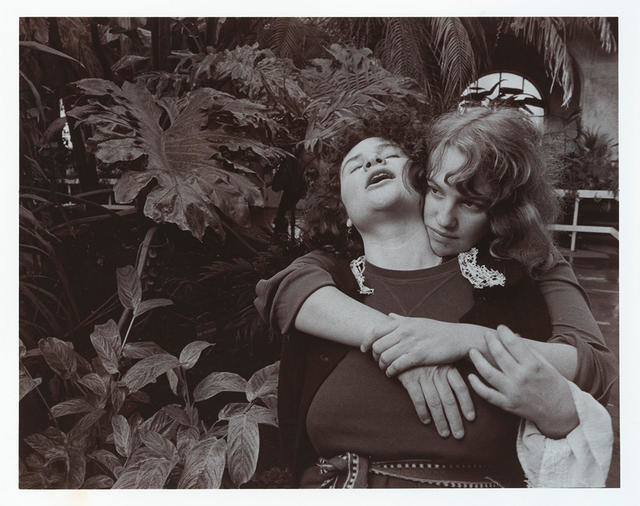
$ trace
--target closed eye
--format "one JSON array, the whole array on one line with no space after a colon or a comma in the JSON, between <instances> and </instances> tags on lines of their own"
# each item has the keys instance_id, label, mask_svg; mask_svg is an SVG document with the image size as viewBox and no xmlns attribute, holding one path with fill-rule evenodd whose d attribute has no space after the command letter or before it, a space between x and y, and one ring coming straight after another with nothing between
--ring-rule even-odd
<instances>
[{"instance_id":1,"label":"closed eye","mask_svg":"<svg viewBox=\"0 0 640 506\"><path fill-rule=\"evenodd\" d=\"M428 190L432 195L437 197L442 196L442 192L436 187L432 185L428 185Z\"/></svg>"},{"instance_id":2,"label":"closed eye","mask_svg":"<svg viewBox=\"0 0 640 506\"><path fill-rule=\"evenodd\" d=\"M466 200L462 202L463 205L468 208L475 211L482 211L485 209L485 205L481 202L475 201Z\"/></svg>"}]
</instances>

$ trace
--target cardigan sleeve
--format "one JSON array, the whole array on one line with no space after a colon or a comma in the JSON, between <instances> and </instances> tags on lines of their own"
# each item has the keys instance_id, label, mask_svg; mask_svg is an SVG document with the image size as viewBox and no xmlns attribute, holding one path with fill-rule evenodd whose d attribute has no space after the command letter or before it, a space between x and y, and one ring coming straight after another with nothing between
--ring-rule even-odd
<instances>
[{"instance_id":1,"label":"cardigan sleeve","mask_svg":"<svg viewBox=\"0 0 640 506\"><path fill-rule=\"evenodd\" d=\"M568 382L578 415L579 425L563 438L553 439L545 437L531 421L521 420L516 446L519 459L530 487L604 487L610 466L613 442L613 435L610 415L591 395L579 389L575 384Z\"/></svg>"},{"instance_id":2,"label":"cardigan sleeve","mask_svg":"<svg viewBox=\"0 0 640 506\"><path fill-rule=\"evenodd\" d=\"M339 261L332 255L319 250L315 250L297 259L287 267L270 278L265 280L260 280L256 286L256 296L254 303L263 320L267 322L270 327L283 334L287 334L294 330L294 324L298 313L305 300L314 292L325 286L336 286L333 273L337 268Z\"/></svg>"},{"instance_id":3,"label":"cardigan sleeve","mask_svg":"<svg viewBox=\"0 0 640 506\"><path fill-rule=\"evenodd\" d=\"M574 381L579 387L588 392L601 403L605 403L616 377L615 358L606 345L602 334L590 310L587 294L579 284L571 267L566 260L562 259L537 280L538 287L544 298L549 313L552 329L551 342L560 342L574 346L578 353L578 367Z\"/></svg>"}]
</instances>

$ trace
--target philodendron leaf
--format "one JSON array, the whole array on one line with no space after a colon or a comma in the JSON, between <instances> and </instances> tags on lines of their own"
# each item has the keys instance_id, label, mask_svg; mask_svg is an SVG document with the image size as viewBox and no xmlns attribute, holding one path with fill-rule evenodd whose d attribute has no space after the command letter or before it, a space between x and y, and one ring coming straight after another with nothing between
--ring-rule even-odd
<instances>
[{"instance_id":1,"label":"philodendron leaf","mask_svg":"<svg viewBox=\"0 0 640 506\"><path fill-rule=\"evenodd\" d=\"M277 394L279 363L278 361L263 368L255 372L248 381L247 390L247 399L250 401L260 398L275 395Z\"/></svg>"},{"instance_id":2,"label":"philodendron leaf","mask_svg":"<svg viewBox=\"0 0 640 506\"><path fill-rule=\"evenodd\" d=\"M278 423L276 413L276 411L259 405L253 404L247 414L252 417L258 424L265 424L274 426L278 428Z\"/></svg>"},{"instance_id":3,"label":"philodendron leaf","mask_svg":"<svg viewBox=\"0 0 640 506\"><path fill-rule=\"evenodd\" d=\"M105 379L96 373L89 373L79 379L78 382L100 398L101 399L106 397L108 392L108 379Z\"/></svg>"},{"instance_id":4,"label":"philodendron leaf","mask_svg":"<svg viewBox=\"0 0 640 506\"><path fill-rule=\"evenodd\" d=\"M112 422L114 443L116 450L121 456L125 457L129 456L131 443L131 429L125 417L121 415L114 415L112 418Z\"/></svg>"},{"instance_id":5,"label":"philodendron leaf","mask_svg":"<svg viewBox=\"0 0 640 506\"><path fill-rule=\"evenodd\" d=\"M86 435L89 431L102 417L107 412L103 409L94 409L89 412L80 419L68 433L69 440L74 441Z\"/></svg>"},{"instance_id":6,"label":"philodendron leaf","mask_svg":"<svg viewBox=\"0 0 640 506\"><path fill-rule=\"evenodd\" d=\"M72 343L58 339L54 337L44 338L39 340L38 345L48 365L53 371L64 379L69 379L75 375L77 368L77 362Z\"/></svg>"},{"instance_id":7,"label":"philodendron leaf","mask_svg":"<svg viewBox=\"0 0 640 506\"><path fill-rule=\"evenodd\" d=\"M83 398L77 398L65 401L64 401L52 407L51 408L51 413L55 418L62 416L78 413L83 413L90 412L97 409L89 403Z\"/></svg>"},{"instance_id":8,"label":"philodendron leaf","mask_svg":"<svg viewBox=\"0 0 640 506\"><path fill-rule=\"evenodd\" d=\"M109 489L113 486L114 482L113 478L103 474L100 474L89 477L84 483L82 487L84 489Z\"/></svg>"},{"instance_id":9,"label":"philodendron leaf","mask_svg":"<svg viewBox=\"0 0 640 506\"><path fill-rule=\"evenodd\" d=\"M166 353L151 356L139 361L130 368L122 379L122 383L128 387L131 392L137 391L146 385L154 381L163 374L172 369L180 366L178 359L172 355Z\"/></svg>"},{"instance_id":10,"label":"philodendron leaf","mask_svg":"<svg viewBox=\"0 0 640 506\"><path fill-rule=\"evenodd\" d=\"M179 380L177 375L174 370L170 370L166 372L167 379L171 390L174 395L178 396L178 386Z\"/></svg>"},{"instance_id":11,"label":"philodendron leaf","mask_svg":"<svg viewBox=\"0 0 640 506\"><path fill-rule=\"evenodd\" d=\"M155 452L158 456L162 456L168 460L173 460L176 456L176 449L173 443L155 431L140 431L140 437L142 442L146 447Z\"/></svg>"},{"instance_id":12,"label":"philodendron leaf","mask_svg":"<svg viewBox=\"0 0 640 506\"><path fill-rule=\"evenodd\" d=\"M44 44L39 43L35 41L20 41L19 43L21 47L32 49L66 59L72 61L84 68L86 67L79 61L72 57L67 54L57 50Z\"/></svg>"},{"instance_id":13,"label":"philodendron leaf","mask_svg":"<svg viewBox=\"0 0 640 506\"><path fill-rule=\"evenodd\" d=\"M112 473L114 477L118 477L123 467L121 462L119 458L115 455L109 451L105 449L99 449L87 455L91 458L95 460L101 464L104 468L108 470Z\"/></svg>"},{"instance_id":14,"label":"philodendron leaf","mask_svg":"<svg viewBox=\"0 0 640 506\"><path fill-rule=\"evenodd\" d=\"M251 405L250 403L246 402L240 403L229 403L220 410L217 417L221 420L228 420L237 415L247 413Z\"/></svg>"},{"instance_id":15,"label":"philodendron leaf","mask_svg":"<svg viewBox=\"0 0 640 506\"><path fill-rule=\"evenodd\" d=\"M93 333L90 336L91 341L97 353L101 364L109 374L116 374L119 372L118 367L118 362L120 353L121 339L117 325L114 320L110 320L105 323L100 325L95 325Z\"/></svg>"},{"instance_id":16,"label":"philodendron leaf","mask_svg":"<svg viewBox=\"0 0 640 506\"><path fill-rule=\"evenodd\" d=\"M227 441L228 439L227 462L229 473L233 482L238 486L246 482L252 477L255 472L257 464L259 449L259 438L258 423L249 414L241 414L231 418L229 421Z\"/></svg>"},{"instance_id":17,"label":"philodendron leaf","mask_svg":"<svg viewBox=\"0 0 640 506\"><path fill-rule=\"evenodd\" d=\"M159 457L159 458L148 460L141 464L138 474L138 479L136 488L145 489L159 489L163 488L166 481L176 462Z\"/></svg>"},{"instance_id":18,"label":"philodendron leaf","mask_svg":"<svg viewBox=\"0 0 640 506\"><path fill-rule=\"evenodd\" d=\"M219 411L218 418L221 420L229 420L239 415L245 414L251 417L259 424L266 424L276 426L278 426L275 410L270 409L256 404L246 403L229 403Z\"/></svg>"},{"instance_id":19,"label":"philodendron leaf","mask_svg":"<svg viewBox=\"0 0 640 506\"><path fill-rule=\"evenodd\" d=\"M35 388L42 383L42 378L32 378L23 371L21 369L20 373L19 386L19 398L20 400Z\"/></svg>"},{"instance_id":20,"label":"philodendron leaf","mask_svg":"<svg viewBox=\"0 0 640 506\"><path fill-rule=\"evenodd\" d=\"M146 167L143 171L126 171L114 187L115 199L121 203L131 202L149 183L156 182L145 200L144 213L156 222L172 222L201 240L206 228L210 227L220 235L225 236L219 211L241 226L249 226L249 205L262 206L263 201L261 190L249 178L227 169L236 157L242 166L249 165L251 160L260 160L272 166L288 154L282 150L262 143L255 134L258 129L237 117L250 117L254 124L261 124L257 118L261 115L267 120L266 112L247 100L236 100L227 94L211 88L199 88L180 98L164 97L160 100L153 96L143 84L124 83L121 88L111 82L92 79L73 83L82 94L100 97L110 105L99 109L72 109L68 114L93 125L119 125L119 130L99 128L90 140L96 157L103 163L113 164L145 157ZM170 124L162 124L164 112ZM216 121L209 122L209 114L216 116ZM216 108L218 98L222 98L220 107ZM230 116L226 126L222 119Z\"/></svg>"},{"instance_id":21,"label":"philodendron leaf","mask_svg":"<svg viewBox=\"0 0 640 506\"><path fill-rule=\"evenodd\" d=\"M122 306L135 312L140 304L142 295L142 290L140 278L135 268L130 265L129 265L116 269L118 296Z\"/></svg>"},{"instance_id":22,"label":"philodendron leaf","mask_svg":"<svg viewBox=\"0 0 640 506\"><path fill-rule=\"evenodd\" d=\"M208 437L191 446L190 451L186 454L185 463L182 474L178 483L178 488L219 488L224 470L227 444L224 438Z\"/></svg>"},{"instance_id":23,"label":"philodendron leaf","mask_svg":"<svg viewBox=\"0 0 640 506\"><path fill-rule=\"evenodd\" d=\"M85 480L86 470L86 457L83 450L71 448L68 454L68 463L67 482L66 484L68 488L77 489L81 487Z\"/></svg>"},{"instance_id":24,"label":"philodendron leaf","mask_svg":"<svg viewBox=\"0 0 640 506\"><path fill-rule=\"evenodd\" d=\"M193 393L194 401L202 401L214 396L222 392L245 392L247 383L245 379L235 373L223 372L214 372L205 377L195 388Z\"/></svg>"},{"instance_id":25,"label":"philodendron leaf","mask_svg":"<svg viewBox=\"0 0 640 506\"><path fill-rule=\"evenodd\" d=\"M44 458L46 462L51 462L63 459L66 457L66 442L64 436L56 437L50 437L46 434L37 433L29 435L25 438L25 442L39 454Z\"/></svg>"},{"instance_id":26,"label":"philodendron leaf","mask_svg":"<svg viewBox=\"0 0 640 506\"><path fill-rule=\"evenodd\" d=\"M204 341L193 341L185 346L181 352L179 358L181 365L184 369L189 369L193 367L197 362L200 357L202 351L207 348L215 344Z\"/></svg>"},{"instance_id":27,"label":"philodendron leaf","mask_svg":"<svg viewBox=\"0 0 640 506\"><path fill-rule=\"evenodd\" d=\"M123 350L123 356L127 358L137 359L141 359L160 354L166 354L166 351L153 341L140 341L142 342L130 343L126 343Z\"/></svg>"},{"instance_id":28,"label":"philodendron leaf","mask_svg":"<svg viewBox=\"0 0 640 506\"><path fill-rule=\"evenodd\" d=\"M173 305L173 301L169 299L163 298L156 298L143 301L134 309L134 316L138 317L150 310L160 307L164 307L168 306Z\"/></svg>"}]
</instances>

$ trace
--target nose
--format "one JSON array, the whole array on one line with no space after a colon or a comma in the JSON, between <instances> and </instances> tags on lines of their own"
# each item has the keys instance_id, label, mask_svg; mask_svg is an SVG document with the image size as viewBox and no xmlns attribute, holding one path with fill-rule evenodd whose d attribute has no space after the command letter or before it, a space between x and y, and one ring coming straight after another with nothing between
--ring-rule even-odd
<instances>
[{"instance_id":1,"label":"nose","mask_svg":"<svg viewBox=\"0 0 640 506\"><path fill-rule=\"evenodd\" d=\"M458 221L456 213L456 208L455 203L447 200L446 200L437 208L436 220L437 224L443 229L448 230L453 230L457 227Z\"/></svg>"},{"instance_id":2,"label":"nose","mask_svg":"<svg viewBox=\"0 0 640 506\"><path fill-rule=\"evenodd\" d=\"M373 166L376 165L381 164L385 161L381 157L376 155L369 158L364 165L365 169L369 169Z\"/></svg>"}]
</instances>

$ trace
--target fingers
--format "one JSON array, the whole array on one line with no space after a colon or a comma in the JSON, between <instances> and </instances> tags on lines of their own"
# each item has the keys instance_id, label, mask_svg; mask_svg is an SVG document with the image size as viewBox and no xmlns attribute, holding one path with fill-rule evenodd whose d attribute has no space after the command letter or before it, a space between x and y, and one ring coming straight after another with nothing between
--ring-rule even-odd
<instances>
[{"instance_id":1,"label":"fingers","mask_svg":"<svg viewBox=\"0 0 640 506\"><path fill-rule=\"evenodd\" d=\"M499 392L487 386L474 374L469 374L468 378L471 385L475 392L482 398L488 402L501 408L504 409L507 403L506 397Z\"/></svg>"},{"instance_id":2,"label":"fingers","mask_svg":"<svg viewBox=\"0 0 640 506\"><path fill-rule=\"evenodd\" d=\"M474 348L469 351L469 357L483 379L498 390L505 390L506 382L503 372L492 366L478 350Z\"/></svg>"},{"instance_id":3,"label":"fingers","mask_svg":"<svg viewBox=\"0 0 640 506\"><path fill-rule=\"evenodd\" d=\"M396 343L385 350L379 355L378 360L379 366L382 370L386 370L388 366L400 357L405 355L403 351L405 347L402 343ZM374 347L376 347L378 343L374 343ZM375 350L374 355L375 357Z\"/></svg>"},{"instance_id":4,"label":"fingers","mask_svg":"<svg viewBox=\"0 0 640 506\"><path fill-rule=\"evenodd\" d=\"M503 325L499 325L497 329L497 336L499 340L514 358L517 362L521 363L525 360L533 358L532 351L522 338L513 332L507 327Z\"/></svg>"},{"instance_id":5,"label":"fingers","mask_svg":"<svg viewBox=\"0 0 640 506\"><path fill-rule=\"evenodd\" d=\"M485 333L485 339L489 353L495 362L502 371L506 373L509 373L517 369L518 363L503 343L497 336L495 332L490 331Z\"/></svg>"},{"instance_id":6,"label":"fingers","mask_svg":"<svg viewBox=\"0 0 640 506\"><path fill-rule=\"evenodd\" d=\"M391 333L398 327L399 323L396 319L391 318L386 321L386 323L375 327L371 335L365 338L361 344L360 348L362 352L366 352L370 350L375 342Z\"/></svg>"},{"instance_id":7,"label":"fingers","mask_svg":"<svg viewBox=\"0 0 640 506\"><path fill-rule=\"evenodd\" d=\"M381 355L392 347L398 344L399 338L397 334L393 332L380 338L373 343L371 347L371 351L374 357L378 359Z\"/></svg>"},{"instance_id":8,"label":"fingers","mask_svg":"<svg viewBox=\"0 0 640 506\"><path fill-rule=\"evenodd\" d=\"M414 367L422 365L420 360L418 356L413 354L403 354L391 362L386 369L386 374L388 377L392 377Z\"/></svg>"},{"instance_id":9,"label":"fingers","mask_svg":"<svg viewBox=\"0 0 640 506\"><path fill-rule=\"evenodd\" d=\"M434 382L442 404L444 415L453 435L457 439L461 439L464 435L464 431L462 419L455 397L447 379L447 374L446 369L439 369L434 380Z\"/></svg>"},{"instance_id":10,"label":"fingers","mask_svg":"<svg viewBox=\"0 0 640 506\"><path fill-rule=\"evenodd\" d=\"M441 401L440 396L432 380L431 381L422 374L420 377L420 384L433 422L440 436L445 438L450 435L449 427L446 419Z\"/></svg>"},{"instance_id":11,"label":"fingers","mask_svg":"<svg viewBox=\"0 0 640 506\"><path fill-rule=\"evenodd\" d=\"M457 369L452 367L447 370L447 379L457 399L464 417L469 421L473 421L475 418L475 411L468 387Z\"/></svg>"},{"instance_id":12,"label":"fingers","mask_svg":"<svg viewBox=\"0 0 640 506\"><path fill-rule=\"evenodd\" d=\"M431 420L421 385L417 382L412 382L405 385L405 387L410 397L418 416L422 423L429 424Z\"/></svg>"}]
</instances>

